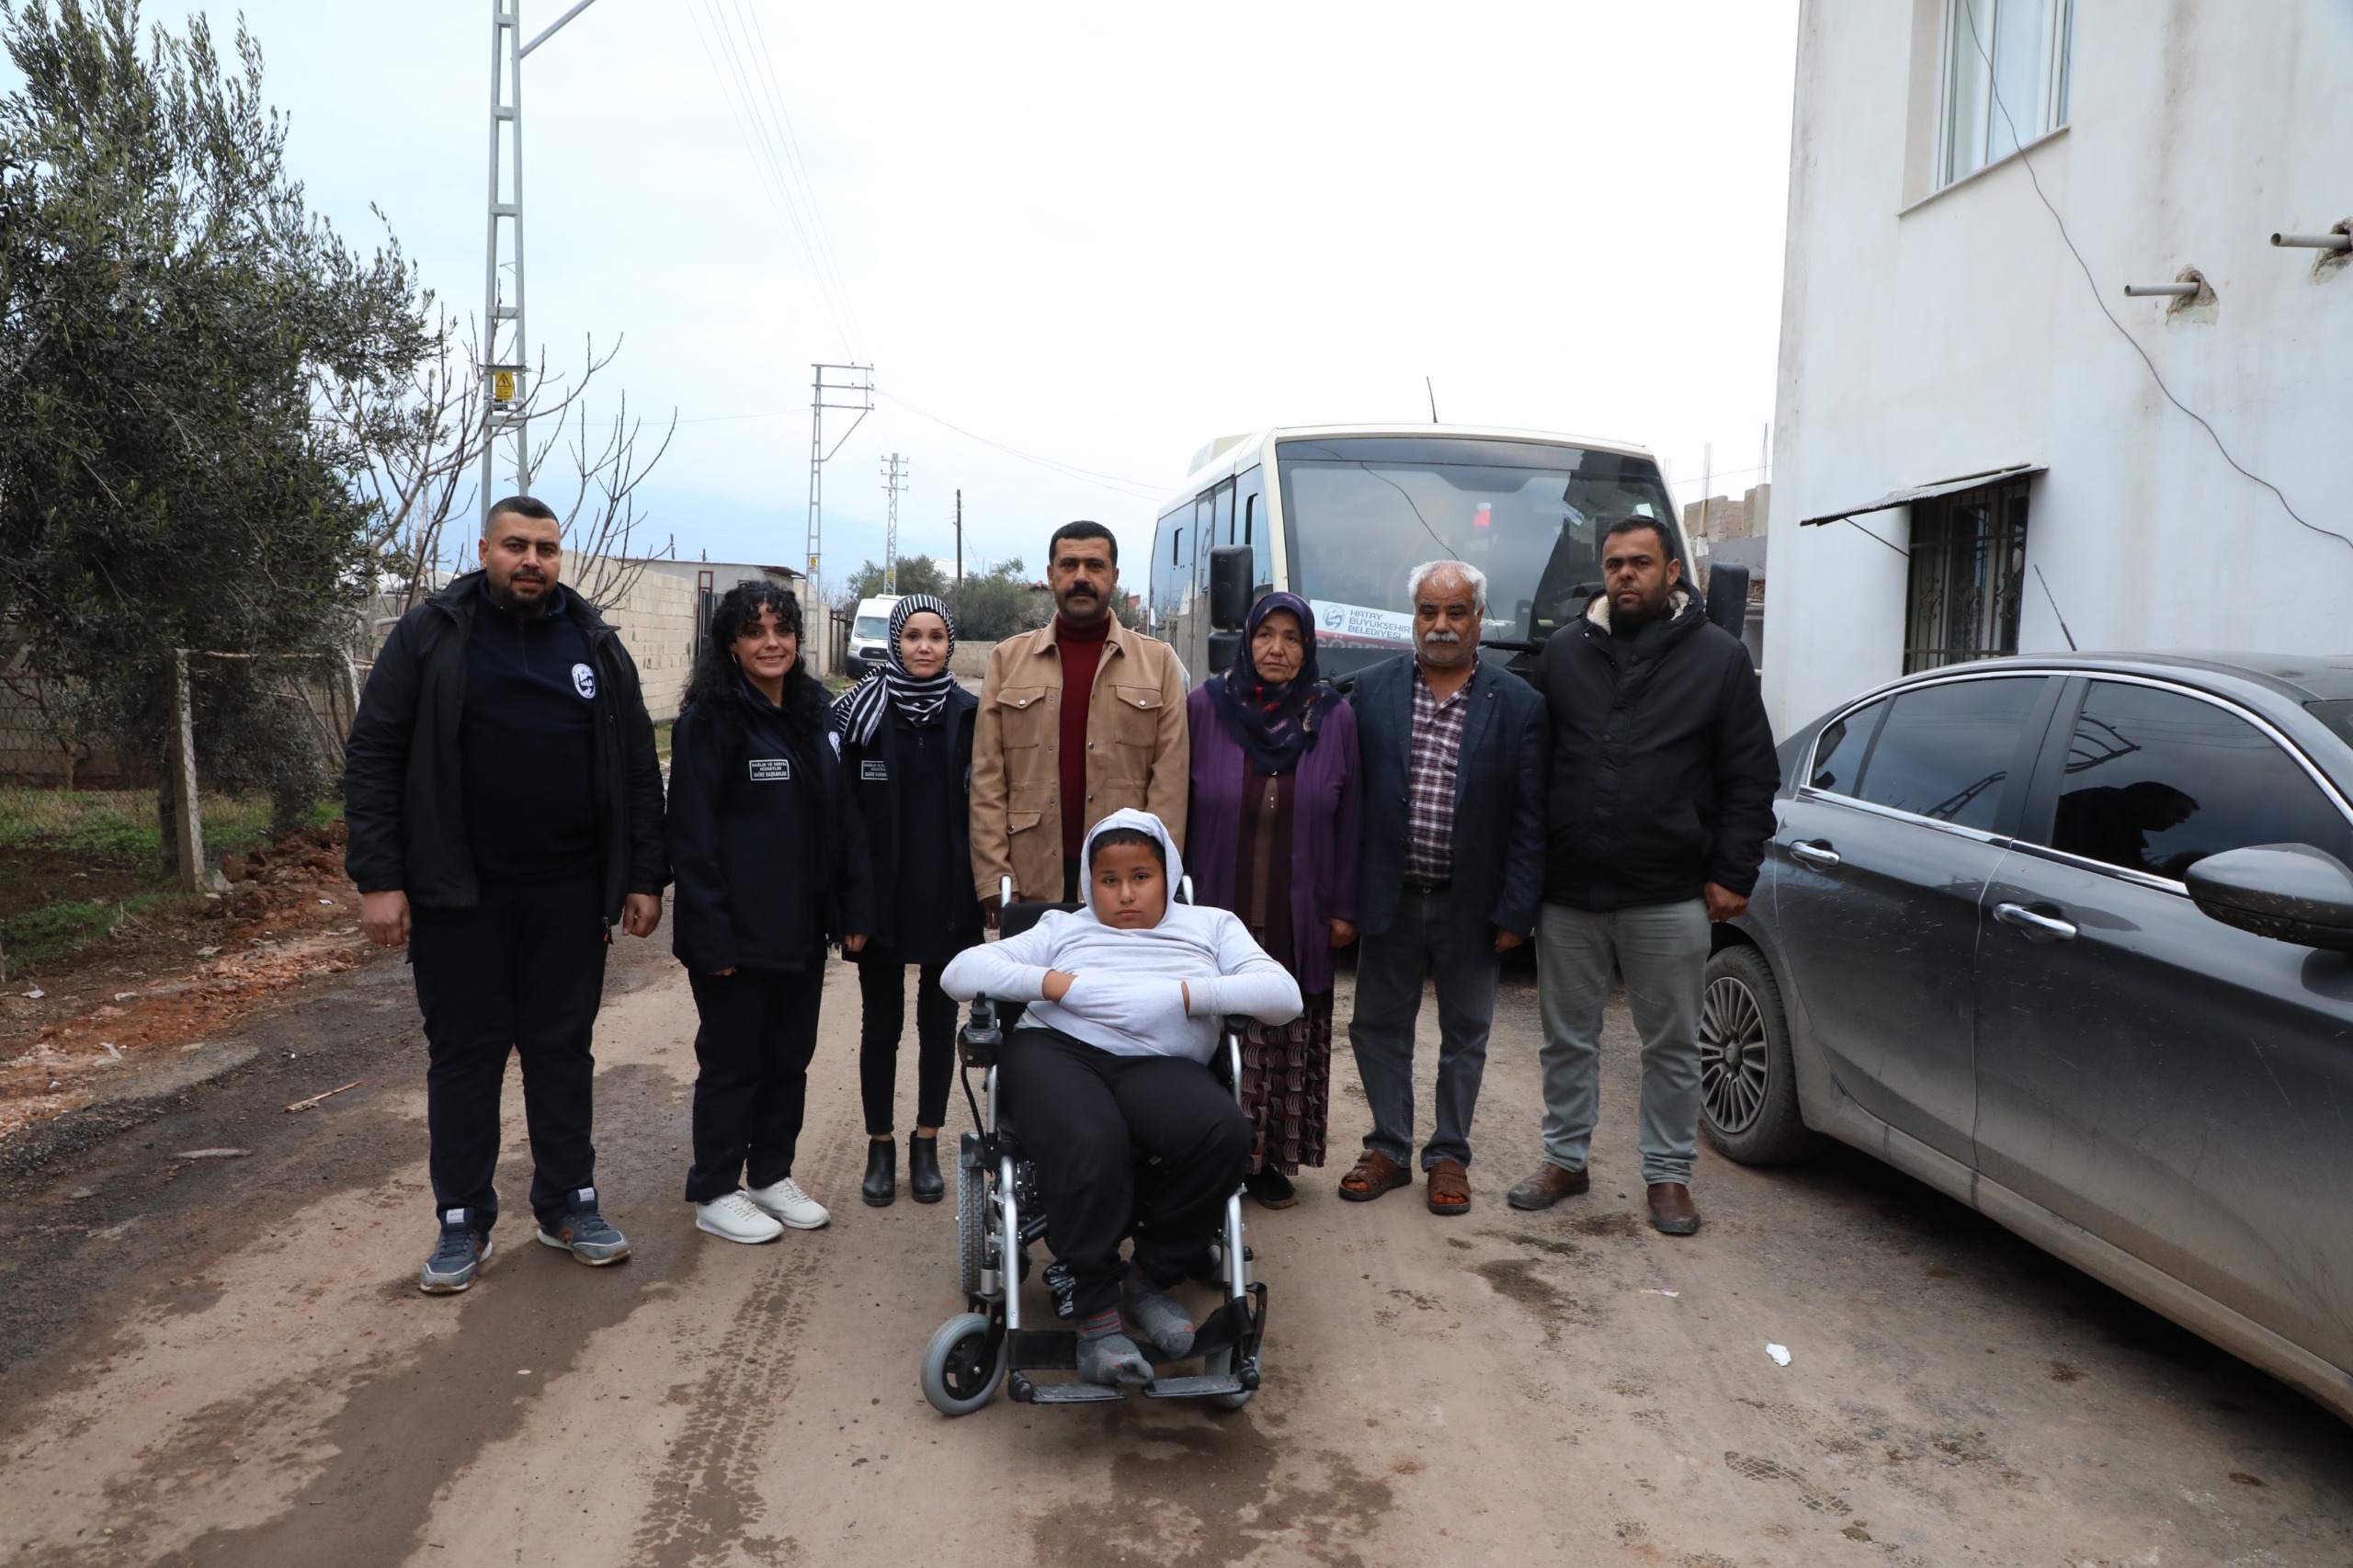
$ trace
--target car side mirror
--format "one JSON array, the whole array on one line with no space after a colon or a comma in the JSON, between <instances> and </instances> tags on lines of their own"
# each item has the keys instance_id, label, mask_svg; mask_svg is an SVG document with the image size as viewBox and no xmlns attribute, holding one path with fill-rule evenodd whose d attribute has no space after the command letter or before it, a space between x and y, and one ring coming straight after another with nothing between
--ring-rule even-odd
<instances>
[{"instance_id":1,"label":"car side mirror","mask_svg":"<svg viewBox=\"0 0 2353 1568\"><path fill-rule=\"evenodd\" d=\"M1212 627L1217 631L1237 632L1243 628L1252 604L1253 548L1245 544L1212 548L1210 557L1210 609Z\"/></svg>"},{"instance_id":2,"label":"car side mirror","mask_svg":"<svg viewBox=\"0 0 2353 1568\"><path fill-rule=\"evenodd\" d=\"M2184 874L2189 895L2201 912L2216 921L2256 935L2301 946L2353 954L2353 870L2326 852L2299 843L2243 847L2193 861Z\"/></svg>"}]
</instances>

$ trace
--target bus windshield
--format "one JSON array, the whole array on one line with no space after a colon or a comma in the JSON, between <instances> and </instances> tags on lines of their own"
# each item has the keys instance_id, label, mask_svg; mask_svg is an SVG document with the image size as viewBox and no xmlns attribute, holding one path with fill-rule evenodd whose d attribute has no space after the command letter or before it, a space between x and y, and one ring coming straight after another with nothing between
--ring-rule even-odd
<instances>
[{"instance_id":1,"label":"bus windshield","mask_svg":"<svg viewBox=\"0 0 2353 1568\"><path fill-rule=\"evenodd\" d=\"M1646 458L1535 442L1436 436L1343 437L1279 441L1277 456L1293 591L1309 600L1317 617L1319 662L1325 675L1346 674L1412 645L1407 576L1420 562L1448 558L1464 560L1487 574L1491 602L1484 631L1487 638L1541 642L1599 592L1598 528L1623 516L1669 520L1673 512L1655 464Z\"/></svg>"}]
</instances>

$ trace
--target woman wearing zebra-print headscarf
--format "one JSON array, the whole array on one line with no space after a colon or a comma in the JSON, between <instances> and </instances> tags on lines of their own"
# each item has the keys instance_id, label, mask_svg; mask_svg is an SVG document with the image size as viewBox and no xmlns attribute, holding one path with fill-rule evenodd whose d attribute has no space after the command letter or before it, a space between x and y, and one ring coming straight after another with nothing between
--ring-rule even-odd
<instances>
[{"instance_id":1,"label":"woman wearing zebra-print headscarf","mask_svg":"<svg viewBox=\"0 0 2353 1568\"><path fill-rule=\"evenodd\" d=\"M870 1145L862 1197L869 1205L888 1206L896 1197L894 1105L899 1041L904 1032L907 965L917 967L918 1106L907 1159L910 1193L918 1202L937 1202L945 1189L937 1150L953 1069L957 1008L938 985L941 971L955 954L982 940L981 916L969 869L969 790L976 700L948 671L954 634L952 615L938 597L919 594L900 598L890 616L888 665L835 700L834 721L870 843L878 916L873 938L858 956L863 1007L859 1079Z\"/></svg>"}]
</instances>

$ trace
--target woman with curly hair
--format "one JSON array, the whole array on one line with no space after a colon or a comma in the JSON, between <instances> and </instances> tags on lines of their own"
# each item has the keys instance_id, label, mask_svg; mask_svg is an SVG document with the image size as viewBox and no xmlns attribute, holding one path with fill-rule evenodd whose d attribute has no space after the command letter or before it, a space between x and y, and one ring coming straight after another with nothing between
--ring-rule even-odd
<instances>
[{"instance_id":1,"label":"woman with curly hair","mask_svg":"<svg viewBox=\"0 0 2353 1568\"><path fill-rule=\"evenodd\" d=\"M693 1112L694 1159L686 1187L699 1229L732 1242L756 1243L825 1224L831 1216L791 1176L805 1107L807 1068L814 1052L828 941L856 954L874 927L866 834L831 730L825 692L799 658L802 619L797 598L774 584L756 581L732 588L717 605L673 733L667 843L676 886L674 952L687 968L699 1018Z\"/></svg>"}]
</instances>

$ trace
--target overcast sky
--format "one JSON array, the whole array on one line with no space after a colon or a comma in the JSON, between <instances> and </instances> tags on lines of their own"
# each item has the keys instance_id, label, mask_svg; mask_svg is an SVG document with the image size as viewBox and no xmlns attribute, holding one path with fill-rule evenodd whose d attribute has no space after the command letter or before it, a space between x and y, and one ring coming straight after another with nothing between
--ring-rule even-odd
<instances>
[{"instance_id":1,"label":"overcast sky","mask_svg":"<svg viewBox=\"0 0 2353 1568\"><path fill-rule=\"evenodd\" d=\"M1796 0L1552 0L1531 5L813 5L789 0L599 0L524 63L529 326L555 366L576 363L584 338L626 341L609 379L639 409L684 421L650 489L654 548L798 565L806 528L811 361L870 360L885 399L827 468L826 574L882 554L882 455L904 453L913 481L901 506L901 553L949 553L954 490L964 491L967 558L1039 557L1052 525L1083 515L1110 522L1140 563L1157 500L1205 439L1273 424L1428 417L1427 376L1442 418L1636 439L1668 460L1678 502L1698 498L1704 442L1713 444L1719 492L1751 484L1772 407ZM356 239L378 233L372 201L449 306L482 310L492 5L483 0L244 0L312 202ZM823 289L768 176L739 84L774 74L841 283ZM149 0L144 17L176 27L194 9L233 29L236 7ZM1015 458L947 426L1120 482L1102 484ZM527 36L557 18L572 0L520 0Z\"/></svg>"}]
</instances>

